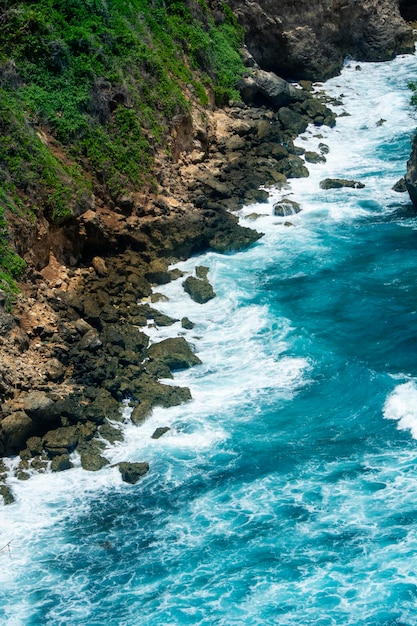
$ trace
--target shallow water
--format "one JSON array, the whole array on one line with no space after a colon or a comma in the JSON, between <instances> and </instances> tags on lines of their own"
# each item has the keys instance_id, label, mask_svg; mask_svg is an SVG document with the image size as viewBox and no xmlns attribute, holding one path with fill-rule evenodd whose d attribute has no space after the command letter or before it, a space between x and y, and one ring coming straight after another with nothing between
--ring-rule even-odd
<instances>
[{"instance_id":1,"label":"shallow water","mask_svg":"<svg viewBox=\"0 0 417 626\"><path fill-rule=\"evenodd\" d=\"M182 333L194 346L204 364L176 375L175 383L191 387L193 401L168 410L157 409L141 428L126 424L126 441L107 450L110 462L145 460L152 466L148 475L135 486L123 484L116 467L92 474L78 468L56 475L39 475L26 482L13 481L18 503L1 509L1 540L11 548L0 552L0 618L9 625L217 625L414 625L417 620L417 323L417 218L406 194L396 193L390 188L403 175L416 119L406 82L417 74L417 57L406 56L385 64L353 64L323 86L328 94L341 99L337 128L310 128L296 142L311 151L322 141L330 148L326 164L309 164L310 178L292 181L286 190L272 190L270 203L244 208L241 220L266 234L252 249L232 255L207 254L180 264L180 268L191 273L196 265L207 265L217 298L202 306L191 301L177 281L159 289L171 300L157 306L174 317L187 316L197 324L190 332L177 326L150 330L153 340ZM272 215L272 203L284 196L301 203L302 213L282 219ZM319 181L327 177L349 178L366 183L364 189L320 190ZM157 426L172 427L159 441L149 438ZM255 212L261 216L253 223L247 216Z\"/></svg>"}]
</instances>

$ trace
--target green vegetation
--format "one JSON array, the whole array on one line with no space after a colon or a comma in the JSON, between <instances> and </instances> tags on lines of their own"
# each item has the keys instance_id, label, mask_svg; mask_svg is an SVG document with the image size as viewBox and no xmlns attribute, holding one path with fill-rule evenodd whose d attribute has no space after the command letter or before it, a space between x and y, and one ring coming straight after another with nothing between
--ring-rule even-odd
<instances>
[{"instance_id":1,"label":"green vegetation","mask_svg":"<svg viewBox=\"0 0 417 626\"><path fill-rule=\"evenodd\" d=\"M238 51L243 36L230 9L224 5L222 14L217 13L215 21L204 0L48 0L26 1L0 0L0 270L10 285L23 269L24 262L12 251L7 221L9 212L28 220L43 215L51 222L62 222L87 206L92 189L116 199L127 190L138 190L151 176L155 150L165 146L173 117L189 110L185 86L192 89L197 100L204 106L208 105L212 93L218 105L238 96L234 86L244 70Z\"/></svg>"}]
</instances>

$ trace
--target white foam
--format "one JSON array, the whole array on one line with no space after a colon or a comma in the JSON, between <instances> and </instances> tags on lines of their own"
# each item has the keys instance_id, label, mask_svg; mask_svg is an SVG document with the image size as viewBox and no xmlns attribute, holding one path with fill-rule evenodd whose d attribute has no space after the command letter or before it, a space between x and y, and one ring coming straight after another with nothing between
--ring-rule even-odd
<instances>
[{"instance_id":1,"label":"white foam","mask_svg":"<svg viewBox=\"0 0 417 626\"><path fill-rule=\"evenodd\" d=\"M388 397L384 405L383 412L385 419L397 420L399 430L410 430L414 439L417 439L417 386L415 382L409 381L409 382L398 385Z\"/></svg>"}]
</instances>

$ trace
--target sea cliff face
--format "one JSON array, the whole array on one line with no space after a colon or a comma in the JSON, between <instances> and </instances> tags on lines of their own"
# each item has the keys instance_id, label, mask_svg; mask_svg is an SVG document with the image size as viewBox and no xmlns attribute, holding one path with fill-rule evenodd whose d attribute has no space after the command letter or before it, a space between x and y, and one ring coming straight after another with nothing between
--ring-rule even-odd
<instances>
[{"instance_id":1,"label":"sea cliff face","mask_svg":"<svg viewBox=\"0 0 417 626\"><path fill-rule=\"evenodd\" d=\"M388 1L355 3L326 2L306 3L280 2L278 13L274 2L239 3L229 2L246 31L247 50L241 52L247 68L238 85L243 100L220 105L224 91L208 86L205 102L197 69L193 70L192 83L181 83L184 105L165 125L165 144L152 141L151 123L142 131L152 149L153 164L142 187L129 186L125 172L119 175L125 186L114 191L106 179L110 172L114 186L115 171L108 159L95 170L89 152L80 152L77 159L48 120L27 116L24 126L62 166L60 184L78 167L88 184L70 188L70 214L51 222L47 206L53 191L34 182L17 187L16 204L34 209L27 219L20 210L5 210L14 247L27 263L12 310L7 293L0 293L1 364L0 369L0 454L20 454L19 478L27 479L29 470L44 470L48 463L57 471L70 467L69 454L77 447L84 469L97 470L107 461L100 455L104 439L115 441L120 435L107 419L120 419L120 402L128 396L133 404L132 420L139 425L155 405L170 406L189 400L189 390L161 384L178 362L188 367L195 362L191 351L165 346L160 357L149 349L146 324L168 325L175 321L152 308L154 288L179 276L168 268L170 262L210 248L224 253L253 244L262 234L241 227L233 211L246 204L267 199L269 193L259 187L285 184L286 178L308 176L308 168L292 141L309 123L334 125L336 119L329 109L305 89L295 88L269 71L297 78L323 78L338 72L345 54L378 61L412 49L411 30L401 18L396 3ZM134 92L123 85L118 87L95 78L95 91L90 95L107 127L115 123L115 114L128 125L129 141L133 141ZM0 76L2 88L19 88L24 84L13 62L2 60ZM213 22L223 24L226 18L217 2L210 3ZM52 60L67 62L62 45ZM155 69L148 59L145 75ZM205 278L195 278L209 291ZM56 119L58 128L66 109Z\"/></svg>"},{"instance_id":2,"label":"sea cliff face","mask_svg":"<svg viewBox=\"0 0 417 626\"><path fill-rule=\"evenodd\" d=\"M340 71L345 56L349 55L358 60L371 61L381 61L391 59L398 53L411 53L414 49L413 33L401 16L397 0L367 0L363 1L329 0L320 0L313 2L306 0L284 0L278 3L272 0L244 1L229 0L229 4L246 30L246 42L250 51L261 66L287 78L319 80L327 79Z\"/></svg>"}]
</instances>

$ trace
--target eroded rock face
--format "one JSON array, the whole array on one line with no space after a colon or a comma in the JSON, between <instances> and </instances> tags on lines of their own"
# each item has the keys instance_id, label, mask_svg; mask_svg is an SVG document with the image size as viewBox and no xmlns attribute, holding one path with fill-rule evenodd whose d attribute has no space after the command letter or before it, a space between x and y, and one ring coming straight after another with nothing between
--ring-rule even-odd
<instances>
[{"instance_id":1,"label":"eroded rock face","mask_svg":"<svg viewBox=\"0 0 417 626\"><path fill-rule=\"evenodd\" d=\"M246 41L249 51L264 70L272 71L285 78L323 80L339 72L345 56L349 55L359 60L381 61L391 59L396 53L413 53L414 47L412 31L400 15L398 0L296 0L282 0L278 3L274 0L259 0L255 2L248 0L227 0L247 32Z\"/></svg>"}]
</instances>

